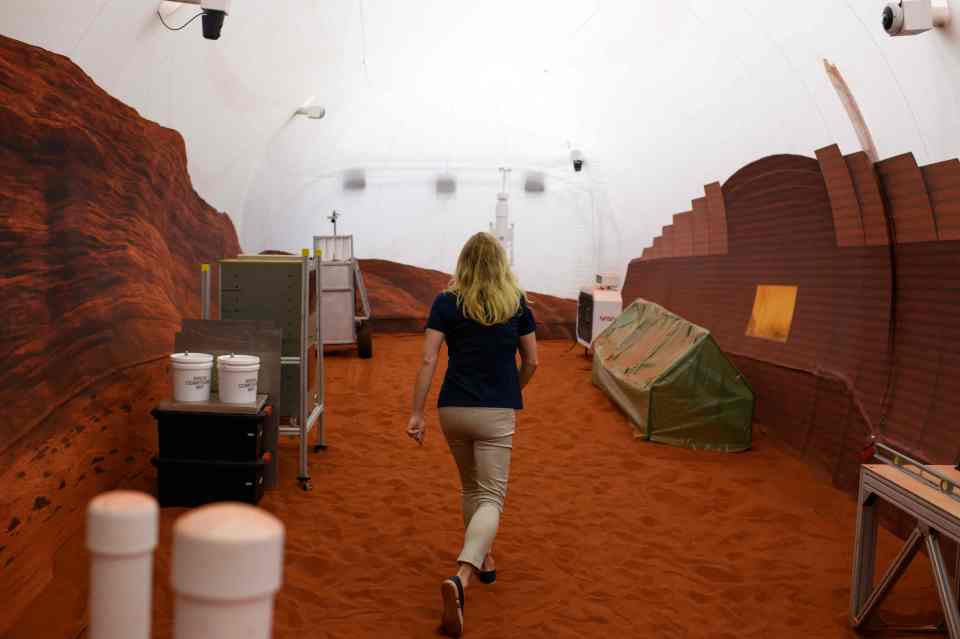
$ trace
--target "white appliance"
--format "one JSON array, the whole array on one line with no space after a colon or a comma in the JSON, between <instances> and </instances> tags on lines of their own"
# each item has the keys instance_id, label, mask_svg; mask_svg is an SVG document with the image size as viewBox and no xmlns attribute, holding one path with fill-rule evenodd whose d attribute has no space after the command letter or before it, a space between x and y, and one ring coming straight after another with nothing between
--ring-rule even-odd
<instances>
[{"instance_id":1,"label":"white appliance","mask_svg":"<svg viewBox=\"0 0 960 639\"><path fill-rule=\"evenodd\" d=\"M622 298L619 288L619 277L615 274L603 273L596 275L594 284L581 288L578 299L577 318L576 330L578 343L589 350L593 342L622 312Z\"/></svg>"}]
</instances>

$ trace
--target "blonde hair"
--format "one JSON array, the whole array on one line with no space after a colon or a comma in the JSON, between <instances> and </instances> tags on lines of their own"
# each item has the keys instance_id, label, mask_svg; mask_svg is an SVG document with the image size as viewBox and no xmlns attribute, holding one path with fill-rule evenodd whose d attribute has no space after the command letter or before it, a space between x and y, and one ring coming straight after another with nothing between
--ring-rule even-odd
<instances>
[{"instance_id":1,"label":"blonde hair","mask_svg":"<svg viewBox=\"0 0 960 639\"><path fill-rule=\"evenodd\" d=\"M459 256L454 277L446 290L454 294L465 316L485 326L489 326L506 323L520 311L521 300L526 300L526 295L519 285L510 267L505 250L497 239L489 233L481 232L471 237L463 247Z\"/></svg>"}]
</instances>

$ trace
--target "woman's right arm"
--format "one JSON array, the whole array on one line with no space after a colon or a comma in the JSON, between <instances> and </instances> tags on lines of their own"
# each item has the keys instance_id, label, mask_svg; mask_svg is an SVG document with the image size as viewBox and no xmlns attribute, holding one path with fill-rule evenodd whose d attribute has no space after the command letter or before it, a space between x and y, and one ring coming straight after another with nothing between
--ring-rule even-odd
<instances>
[{"instance_id":1,"label":"woman's right arm","mask_svg":"<svg viewBox=\"0 0 960 639\"><path fill-rule=\"evenodd\" d=\"M531 380L538 366L538 358L536 336L535 332L530 333L519 338L519 348L521 360L521 365L519 375L520 386L522 390Z\"/></svg>"}]
</instances>

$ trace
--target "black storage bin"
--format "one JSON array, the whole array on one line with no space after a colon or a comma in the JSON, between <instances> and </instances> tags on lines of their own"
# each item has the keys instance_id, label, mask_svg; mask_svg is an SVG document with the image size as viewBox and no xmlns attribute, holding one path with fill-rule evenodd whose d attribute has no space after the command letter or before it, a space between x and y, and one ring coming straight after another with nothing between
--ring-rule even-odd
<instances>
[{"instance_id":1,"label":"black storage bin","mask_svg":"<svg viewBox=\"0 0 960 639\"><path fill-rule=\"evenodd\" d=\"M178 459L250 462L258 460L263 456L263 437L264 421L267 417L267 410L262 410L255 415L189 412L155 409L151 412L157 421L159 453L158 457L162 459Z\"/></svg>"},{"instance_id":2,"label":"black storage bin","mask_svg":"<svg viewBox=\"0 0 960 639\"><path fill-rule=\"evenodd\" d=\"M249 462L195 460L154 457L151 461L157 467L158 500L161 506L182 506L191 507L218 501L234 501L257 504L263 495L265 460Z\"/></svg>"}]
</instances>

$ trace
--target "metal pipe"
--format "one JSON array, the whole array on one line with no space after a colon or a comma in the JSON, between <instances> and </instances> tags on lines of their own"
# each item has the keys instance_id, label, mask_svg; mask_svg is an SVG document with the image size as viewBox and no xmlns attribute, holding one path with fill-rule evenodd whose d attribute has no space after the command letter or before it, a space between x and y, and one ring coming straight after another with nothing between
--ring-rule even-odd
<instances>
[{"instance_id":1,"label":"metal pipe","mask_svg":"<svg viewBox=\"0 0 960 639\"><path fill-rule=\"evenodd\" d=\"M315 291L316 301L317 367L316 371L318 388L316 401L320 408L317 418L318 434L318 445L321 449L326 447L325 421L324 416L325 392L325 367L323 346L322 313L323 291L322 279L323 267L323 251L320 246L321 242L321 236L313 236L313 248L315 264Z\"/></svg>"},{"instance_id":2,"label":"metal pipe","mask_svg":"<svg viewBox=\"0 0 960 639\"><path fill-rule=\"evenodd\" d=\"M87 507L86 546L90 554L91 566L89 600L90 618L89 635L91 639L148 639L151 635L153 554L158 538L158 503L152 496L134 491L110 491L94 498Z\"/></svg>"},{"instance_id":3,"label":"metal pipe","mask_svg":"<svg viewBox=\"0 0 960 639\"><path fill-rule=\"evenodd\" d=\"M301 278L300 331L300 353L301 363L299 367L299 404L298 425L300 429L299 453L300 461L300 480L309 482L308 450L309 442L309 429L307 405L309 392L308 377L309 353L309 300L310 250L305 248L302 251ZM316 275L319 279L319 271Z\"/></svg>"}]
</instances>

